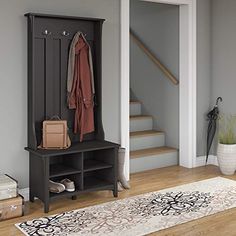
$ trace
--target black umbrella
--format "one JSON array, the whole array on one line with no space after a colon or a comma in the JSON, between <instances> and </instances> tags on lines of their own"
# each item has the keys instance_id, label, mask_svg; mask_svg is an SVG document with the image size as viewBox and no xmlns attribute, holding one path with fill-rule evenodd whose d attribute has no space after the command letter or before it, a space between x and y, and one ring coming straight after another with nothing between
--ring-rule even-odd
<instances>
[{"instance_id":1,"label":"black umbrella","mask_svg":"<svg viewBox=\"0 0 236 236\"><path fill-rule=\"evenodd\" d=\"M220 97L218 97L216 101L216 103L214 107L207 115L207 117L209 121L207 133L207 143L206 160L206 165L207 163L209 154L212 143L215 135L217 122L218 116L219 115L218 102L221 101L222 103L222 98Z\"/></svg>"}]
</instances>

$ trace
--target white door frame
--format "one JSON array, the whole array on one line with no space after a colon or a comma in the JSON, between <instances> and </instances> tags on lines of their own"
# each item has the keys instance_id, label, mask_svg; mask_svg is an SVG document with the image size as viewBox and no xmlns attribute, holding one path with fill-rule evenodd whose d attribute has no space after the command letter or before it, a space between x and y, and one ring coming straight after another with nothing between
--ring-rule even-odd
<instances>
[{"instance_id":1,"label":"white door frame","mask_svg":"<svg viewBox=\"0 0 236 236\"><path fill-rule=\"evenodd\" d=\"M197 54L196 45L197 42L196 37L196 0L142 0L152 2L179 5L180 9L180 16L179 20L180 30L179 46L180 50L179 63L180 61L179 76L179 81L180 79L179 88L180 93L179 100L180 107L179 128L180 132L179 139L180 140L179 147L179 164L184 167L193 168L196 163L196 77L196 58ZM129 53L130 49L129 40L129 30L130 24L129 20L130 14L130 4L129 0L120 0L121 18L121 76L121 143L122 147L126 148L125 174L128 179L129 177L129 98Z\"/></svg>"}]
</instances>

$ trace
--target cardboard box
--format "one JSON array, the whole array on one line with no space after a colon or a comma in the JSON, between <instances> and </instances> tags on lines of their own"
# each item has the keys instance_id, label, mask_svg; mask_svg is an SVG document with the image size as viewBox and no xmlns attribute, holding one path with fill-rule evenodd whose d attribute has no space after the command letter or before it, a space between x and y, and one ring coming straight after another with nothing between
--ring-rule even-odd
<instances>
[{"instance_id":1,"label":"cardboard box","mask_svg":"<svg viewBox=\"0 0 236 236\"><path fill-rule=\"evenodd\" d=\"M0 202L0 221L17 217L23 216L24 214L24 199L20 194L19 196L14 198L2 200Z\"/></svg>"}]
</instances>

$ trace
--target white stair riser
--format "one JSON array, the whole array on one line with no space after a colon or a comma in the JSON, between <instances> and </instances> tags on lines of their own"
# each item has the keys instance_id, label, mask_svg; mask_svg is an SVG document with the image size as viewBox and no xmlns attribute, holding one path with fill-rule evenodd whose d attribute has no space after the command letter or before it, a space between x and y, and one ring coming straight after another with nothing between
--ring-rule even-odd
<instances>
[{"instance_id":1,"label":"white stair riser","mask_svg":"<svg viewBox=\"0 0 236 236\"><path fill-rule=\"evenodd\" d=\"M151 130L152 130L153 124L152 118L146 117L148 118L138 119L131 119L130 122L130 132L138 131Z\"/></svg>"},{"instance_id":2,"label":"white stair riser","mask_svg":"<svg viewBox=\"0 0 236 236\"><path fill-rule=\"evenodd\" d=\"M132 116L137 115L141 115L141 104L139 103L130 103L130 115Z\"/></svg>"},{"instance_id":3,"label":"white stair riser","mask_svg":"<svg viewBox=\"0 0 236 236\"><path fill-rule=\"evenodd\" d=\"M137 158L130 159L130 172L133 173L140 172L148 170L166 167L171 166L178 165L178 152L172 152L168 153L160 154L156 155L148 156Z\"/></svg>"},{"instance_id":4,"label":"white stair riser","mask_svg":"<svg viewBox=\"0 0 236 236\"><path fill-rule=\"evenodd\" d=\"M162 134L151 135L135 137L130 137L130 149L131 151L144 149L157 147L161 147L165 145L165 135L164 133L160 133Z\"/></svg>"}]
</instances>

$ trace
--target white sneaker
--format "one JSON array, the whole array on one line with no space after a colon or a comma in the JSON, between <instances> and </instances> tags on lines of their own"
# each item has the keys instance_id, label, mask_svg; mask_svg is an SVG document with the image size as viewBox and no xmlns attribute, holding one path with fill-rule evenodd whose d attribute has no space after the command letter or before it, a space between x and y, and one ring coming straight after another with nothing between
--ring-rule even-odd
<instances>
[{"instance_id":1,"label":"white sneaker","mask_svg":"<svg viewBox=\"0 0 236 236\"><path fill-rule=\"evenodd\" d=\"M75 190L75 186L74 182L68 179L64 179L61 181L59 182L65 186L65 190L69 192L74 192Z\"/></svg>"}]
</instances>

